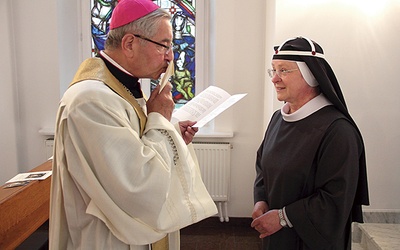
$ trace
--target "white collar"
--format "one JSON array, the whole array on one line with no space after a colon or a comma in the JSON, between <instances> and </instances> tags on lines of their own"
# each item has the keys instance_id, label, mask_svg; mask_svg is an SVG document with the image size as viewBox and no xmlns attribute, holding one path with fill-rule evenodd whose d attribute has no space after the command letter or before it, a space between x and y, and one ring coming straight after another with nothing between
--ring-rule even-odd
<instances>
[{"instance_id":1,"label":"white collar","mask_svg":"<svg viewBox=\"0 0 400 250\"><path fill-rule=\"evenodd\" d=\"M134 76L126 70L120 65L116 62L103 51L100 51L100 53L105 59L111 63L116 67L122 71L132 76ZM141 107L146 114L146 102L145 98L141 97L143 98L135 98L138 102Z\"/></svg>"},{"instance_id":2,"label":"white collar","mask_svg":"<svg viewBox=\"0 0 400 250\"><path fill-rule=\"evenodd\" d=\"M100 51L100 54L111 63L116 67L127 74L131 76L134 76L126 70L120 65L116 62L109 56L103 51Z\"/></svg>"},{"instance_id":3,"label":"white collar","mask_svg":"<svg viewBox=\"0 0 400 250\"><path fill-rule=\"evenodd\" d=\"M283 107L281 109L281 113L284 120L288 122L294 122L303 119L319 110L324 107L332 104L322 93L309 101L299 109L293 113L289 114L287 113L289 110L289 104L285 103Z\"/></svg>"}]
</instances>

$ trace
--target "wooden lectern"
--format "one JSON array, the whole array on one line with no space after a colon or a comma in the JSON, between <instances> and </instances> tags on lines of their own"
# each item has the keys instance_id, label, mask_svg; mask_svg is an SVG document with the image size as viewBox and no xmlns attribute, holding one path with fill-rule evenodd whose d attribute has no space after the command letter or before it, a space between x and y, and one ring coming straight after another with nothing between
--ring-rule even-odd
<instances>
[{"instance_id":1,"label":"wooden lectern","mask_svg":"<svg viewBox=\"0 0 400 250\"><path fill-rule=\"evenodd\" d=\"M4 188L4 184L0 190L0 249L14 249L18 246L33 233L44 223L48 220L49 216L50 189L51 183L51 175L49 178L39 181L32 181L25 186L9 188ZM50 160L42 164L31 170L31 172L52 170L52 161Z\"/></svg>"}]
</instances>

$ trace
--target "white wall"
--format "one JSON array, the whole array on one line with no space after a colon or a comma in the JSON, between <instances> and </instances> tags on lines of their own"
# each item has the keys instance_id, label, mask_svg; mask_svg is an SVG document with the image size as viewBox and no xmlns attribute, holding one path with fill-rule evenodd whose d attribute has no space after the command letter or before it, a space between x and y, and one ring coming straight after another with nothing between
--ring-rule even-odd
<instances>
[{"instance_id":1,"label":"white wall","mask_svg":"<svg viewBox=\"0 0 400 250\"><path fill-rule=\"evenodd\" d=\"M270 79L266 77L265 70L270 64L272 45L278 44L287 38L299 35L307 36L319 42L325 50L328 60L337 74L350 110L363 133L366 144L372 208L377 209L400 209L399 198L391 196L400 188L398 161L396 155L399 149L399 133L396 125L400 114L394 109L400 106L396 93L400 93L396 75L400 53L397 42L400 21L395 18L400 9L398 1L376 1L375 5L388 2L389 6L379 16L368 17L354 6L341 0L301 1L278 0L274 11L275 1L255 0L244 1L236 0L214 0L216 17L215 24L215 50L214 83L233 93L249 93L246 97L216 120L217 131L234 131L231 182L230 216L242 217L251 215L255 155L271 113L281 105L276 102ZM74 11L75 6L65 5L65 0L52 1L36 0L33 5L21 0L2 0L0 4L0 31L8 39L0 39L0 45L3 49L0 68L1 87L0 98L1 109L0 118L1 139L0 154L1 158L0 181L4 182L18 172L26 171L40 164L45 158L44 137L37 132L40 128L53 127L60 91L60 84L70 80L79 62L79 31L72 28L65 29L66 22L62 20L63 16L79 17L78 11ZM74 22L71 27L78 25Z\"/></svg>"},{"instance_id":2,"label":"white wall","mask_svg":"<svg viewBox=\"0 0 400 250\"><path fill-rule=\"evenodd\" d=\"M256 152L261 142L264 129L264 109L265 63L265 41L266 5L265 0L248 0L245 5L243 1L217 0L215 4L215 37L215 63L214 70L215 80L214 84L221 87L231 93L249 93L246 97L224 113L216 121L216 130L221 131L230 131L234 133L231 163L231 187L229 209L230 216L251 216L253 205L253 193L252 189L255 176L255 164Z\"/></svg>"},{"instance_id":3,"label":"white wall","mask_svg":"<svg viewBox=\"0 0 400 250\"><path fill-rule=\"evenodd\" d=\"M322 1L312 0L278 0L277 7L276 36L274 40L278 44L288 38L299 35L306 36L318 42L324 48L326 57L336 74L348 105L350 112L357 123L363 135L365 141L371 206L366 209L400 209L400 200L395 190L400 190L400 168L399 163L400 141L400 129L399 131L400 113L398 109L400 105L400 86L399 82L400 62L399 32L400 28L400 0L365 1L327 0Z\"/></svg>"},{"instance_id":4,"label":"white wall","mask_svg":"<svg viewBox=\"0 0 400 250\"><path fill-rule=\"evenodd\" d=\"M2 35L2 46L3 50L1 58L2 64L2 71L1 78L2 84L1 99L8 102L2 105L1 120L1 159L0 178L1 184L17 173L30 170L43 162L46 154L44 144L45 137L41 136L38 132L42 127L54 127L55 114L59 98L59 75L57 29L56 8L58 4L54 1L37 0L34 5L22 0L2 0L1 5L1 22L0 31ZM3 129L3 123L8 122Z\"/></svg>"},{"instance_id":5,"label":"white wall","mask_svg":"<svg viewBox=\"0 0 400 250\"><path fill-rule=\"evenodd\" d=\"M18 172L17 141L18 112L17 93L17 87L15 83L16 79L15 70L14 45L13 47L14 37L8 34L12 34L12 22L9 22L12 16L10 12L11 7L8 1L0 1L0 24L1 22L0 30L1 34L7 34L0 39L0 46L3 50L0 59L0 85L1 89L0 94L0 160L0 183L3 183Z\"/></svg>"}]
</instances>

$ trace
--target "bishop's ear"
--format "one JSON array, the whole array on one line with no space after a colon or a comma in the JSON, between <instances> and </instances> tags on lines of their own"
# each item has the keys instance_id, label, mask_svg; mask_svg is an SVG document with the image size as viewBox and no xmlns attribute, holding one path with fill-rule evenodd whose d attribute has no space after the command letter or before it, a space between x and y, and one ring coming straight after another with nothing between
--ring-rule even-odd
<instances>
[{"instance_id":1,"label":"bishop's ear","mask_svg":"<svg viewBox=\"0 0 400 250\"><path fill-rule=\"evenodd\" d=\"M123 51L132 51L133 49L133 44L135 41L136 37L132 34L125 34L123 38L122 39L121 43L121 47Z\"/></svg>"}]
</instances>

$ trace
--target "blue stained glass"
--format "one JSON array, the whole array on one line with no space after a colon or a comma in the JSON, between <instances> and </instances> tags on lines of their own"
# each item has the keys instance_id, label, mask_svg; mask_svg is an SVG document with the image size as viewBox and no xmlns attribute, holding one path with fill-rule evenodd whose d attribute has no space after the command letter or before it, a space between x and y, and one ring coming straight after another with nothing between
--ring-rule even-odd
<instances>
[{"instance_id":1,"label":"blue stained glass","mask_svg":"<svg viewBox=\"0 0 400 250\"><path fill-rule=\"evenodd\" d=\"M104 45L107 35L106 35L108 31L109 28L107 26L106 31L107 32L101 31L103 30L98 29L98 27L92 24L92 33L93 41L97 50L104 50Z\"/></svg>"},{"instance_id":2,"label":"blue stained glass","mask_svg":"<svg viewBox=\"0 0 400 250\"><path fill-rule=\"evenodd\" d=\"M92 43L92 55L95 57L99 50L103 50L108 31L109 31L109 25L112 13L113 10L117 3L117 0L91 0L91 21Z\"/></svg>"},{"instance_id":3,"label":"blue stained glass","mask_svg":"<svg viewBox=\"0 0 400 250\"><path fill-rule=\"evenodd\" d=\"M195 1L181 0L164 1L160 0L155 2L160 6L168 10L172 16L171 21L173 31L173 35L175 72L171 79L171 82L173 86L172 95L177 107L181 106L194 97L195 93L195 16Z\"/></svg>"}]
</instances>

